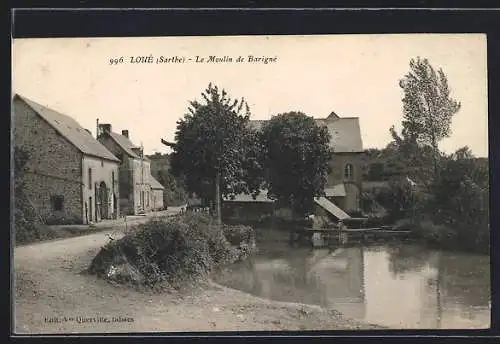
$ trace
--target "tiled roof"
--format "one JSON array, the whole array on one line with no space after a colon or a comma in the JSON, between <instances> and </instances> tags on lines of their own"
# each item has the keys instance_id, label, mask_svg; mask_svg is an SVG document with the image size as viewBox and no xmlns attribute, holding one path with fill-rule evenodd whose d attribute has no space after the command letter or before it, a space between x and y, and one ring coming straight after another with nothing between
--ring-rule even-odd
<instances>
[{"instance_id":1,"label":"tiled roof","mask_svg":"<svg viewBox=\"0 0 500 344\"><path fill-rule=\"evenodd\" d=\"M360 127L359 122L359 118L351 117L349 118L340 118L336 120L328 121L324 122L331 136L330 145L334 152L362 152L363 148Z\"/></svg>"},{"instance_id":2,"label":"tiled roof","mask_svg":"<svg viewBox=\"0 0 500 344\"><path fill-rule=\"evenodd\" d=\"M342 153L347 152L363 152L363 147L359 122L359 118L355 117L341 117L331 115L326 118L315 119L317 124L326 126L331 136L330 147L336 152ZM251 120L249 126L259 131L263 125L268 120Z\"/></svg>"},{"instance_id":3,"label":"tiled roof","mask_svg":"<svg viewBox=\"0 0 500 344\"><path fill-rule=\"evenodd\" d=\"M140 148L132 143L128 138L120 134L112 132L108 133L112 139L130 156L137 159L141 159L139 155L132 150L136 148ZM150 160L145 156L144 156L144 160Z\"/></svg>"},{"instance_id":4,"label":"tiled roof","mask_svg":"<svg viewBox=\"0 0 500 344\"><path fill-rule=\"evenodd\" d=\"M164 189L164 186L159 182L151 175L150 174L149 182L150 184L152 189Z\"/></svg>"},{"instance_id":5,"label":"tiled roof","mask_svg":"<svg viewBox=\"0 0 500 344\"><path fill-rule=\"evenodd\" d=\"M275 202L267 196L267 189L262 189L255 199L251 195L243 194L237 194L233 200L229 197L224 197L224 201L232 202ZM327 197L346 197L346 192L344 184L341 183L329 188L325 188L325 193Z\"/></svg>"},{"instance_id":6,"label":"tiled roof","mask_svg":"<svg viewBox=\"0 0 500 344\"><path fill-rule=\"evenodd\" d=\"M350 218L351 217L336 205L335 204L324 197L314 198L316 204L318 205L340 220L345 220Z\"/></svg>"},{"instance_id":7,"label":"tiled roof","mask_svg":"<svg viewBox=\"0 0 500 344\"><path fill-rule=\"evenodd\" d=\"M268 191L264 189L260 191L260 192L254 200L253 195L241 194L236 195L234 199L232 199L229 197L224 197L224 201L229 202L251 202L260 203L264 202L267 203L271 203L275 201L267 197L267 193Z\"/></svg>"},{"instance_id":8,"label":"tiled roof","mask_svg":"<svg viewBox=\"0 0 500 344\"><path fill-rule=\"evenodd\" d=\"M64 137L74 146L84 154L118 162L120 160L116 157L79 124L72 118L28 99L17 95L17 98L25 103L60 134Z\"/></svg>"}]
</instances>

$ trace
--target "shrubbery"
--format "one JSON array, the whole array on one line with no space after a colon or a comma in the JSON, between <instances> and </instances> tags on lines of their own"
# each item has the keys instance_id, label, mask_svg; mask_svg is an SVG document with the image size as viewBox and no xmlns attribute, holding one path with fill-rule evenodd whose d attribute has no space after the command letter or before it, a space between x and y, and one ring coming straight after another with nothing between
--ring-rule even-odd
<instances>
[{"instance_id":1,"label":"shrubbery","mask_svg":"<svg viewBox=\"0 0 500 344\"><path fill-rule=\"evenodd\" d=\"M15 240L17 244L24 244L39 240L52 238L54 233L50 229L43 225L42 221L37 215L35 210L24 193L24 182L23 178L26 166L29 159L29 155L28 152L21 148L15 146L14 155L14 210L14 220Z\"/></svg>"},{"instance_id":2,"label":"shrubbery","mask_svg":"<svg viewBox=\"0 0 500 344\"><path fill-rule=\"evenodd\" d=\"M427 185L425 193L407 183L395 182L389 183L389 187L372 194L365 193L366 204L375 201L385 207L388 213L384 220L386 224L407 220L411 222L415 221L414 229L419 237L426 242L441 247L488 252L490 244L489 211L489 180L488 165L481 160L476 159L465 148L458 150L455 154L441 159L437 177Z\"/></svg>"},{"instance_id":3,"label":"shrubbery","mask_svg":"<svg viewBox=\"0 0 500 344\"><path fill-rule=\"evenodd\" d=\"M429 238L437 244L442 245L450 244L461 248L486 252L489 250L490 242L489 211L489 178L488 165L474 158L466 147L458 150L451 156L443 159L439 175L432 187L433 197L428 210L433 222L438 226L432 231L433 236Z\"/></svg>"},{"instance_id":4,"label":"shrubbery","mask_svg":"<svg viewBox=\"0 0 500 344\"><path fill-rule=\"evenodd\" d=\"M224 225L222 229L215 225L213 218L202 214L189 214L168 219L154 219L141 225L121 239L112 241L106 245L92 261L89 271L102 277L116 280L120 282L131 282L143 285L153 286L166 284L173 287L178 287L186 283L202 279L215 268L231 263L246 256L254 248L252 244L254 236L252 228L244 226L233 227Z\"/></svg>"},{"instance_id":5,"label":"shrubbery","mask_svg":"<svg viewBox=\"0 0 500 344\"><path fill-rule=\"evenodd\" d=\"M14 227L16 244L25 244L41 240L54 238L55 234L51 229L43 224L37 217L36 213L22 192L18 192L15 196L14 213Z\"/></svg>"}]
</instances>

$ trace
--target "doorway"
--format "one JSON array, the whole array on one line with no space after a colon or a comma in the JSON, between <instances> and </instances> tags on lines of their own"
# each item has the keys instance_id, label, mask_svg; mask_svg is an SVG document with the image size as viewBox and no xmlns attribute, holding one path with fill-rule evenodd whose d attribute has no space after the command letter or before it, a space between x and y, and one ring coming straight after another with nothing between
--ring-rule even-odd
<instances>
[{"instance_id":1,"label":"doorway","mask_svg":"<svg viewBox=\"0 0 500 344\"><path fill-rule=\"evenodd\" d=\"M108 219L108 195L107 188L105 182L101 182L99 186L99 190L100 218L103 219Z\"/></svg>"},{"instance_id":2,"label":"doorway","mask_svg":"<svg viewBox=\"0 0 500 344\"><path fill-rule=\"evenodd\" d=\"M88 220L89 222L93 222L93 206L92 197L89 197L89 201L88 203L89 209L89 213Z\"/></svg>"},{"instance_id":3,"label":"doorway","mask_svg":"<svg viewBox=\"0 0 500 344\"><path fill-rule=\"evenodd\" d=\"M112 201L113 207L113 214L115 219L117 219L119 217L118 210L118 205L117 207L118 200L115 193L114 195L113 193L113 203Z\"/></svg>"}]
</instances>

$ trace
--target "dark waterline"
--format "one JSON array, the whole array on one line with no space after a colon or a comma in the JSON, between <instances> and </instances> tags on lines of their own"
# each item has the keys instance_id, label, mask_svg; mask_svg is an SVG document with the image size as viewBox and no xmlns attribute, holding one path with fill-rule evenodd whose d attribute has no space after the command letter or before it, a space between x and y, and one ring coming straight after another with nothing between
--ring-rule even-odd
<instances>
[{"instance_id":1,"label":"dark waterline","mask_svg":"<svg viewBox=\"0 0 500 344\"><path fill-rule=\"evenodd\" d=\"M338 310L349 317L394 328L433 329L490 328L490 257L485 255L434 250L415 244L389 244L366 247L361 246L333 249L317 249L290 247L284 239L259 241L259 252L247 260L233 265L215 274L214 280L223 285L273 300L311 304Z\"/></svg>"}]
</instances>

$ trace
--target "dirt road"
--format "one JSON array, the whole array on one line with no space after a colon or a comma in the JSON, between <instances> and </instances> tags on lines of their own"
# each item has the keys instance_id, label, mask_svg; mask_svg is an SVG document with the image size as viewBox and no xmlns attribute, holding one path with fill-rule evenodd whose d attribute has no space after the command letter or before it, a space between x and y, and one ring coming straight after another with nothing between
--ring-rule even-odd
<instances>
[{"instance_id":1,"label":"dirt road","mask_svg":"<svg viewBox=\"0 0 500 344\"><path fill-rule=\"evenodd\" d=\"M232 331L287 330L311 330L315 329L332 330L337 329L378 328L342 318L339 314L329 313L316 307L297 304L288 304L261 299L241 292L212 284L202 290L193 290L188 293L165 293L141 292L128 288L114 286L93 276L82 273L89 265L91 260L107 241L109 232L103 232L95 234L19 247L14 250L15 298L15 334L40 333L89 333L134 332Z\"/></svg>"}]
</instances>

